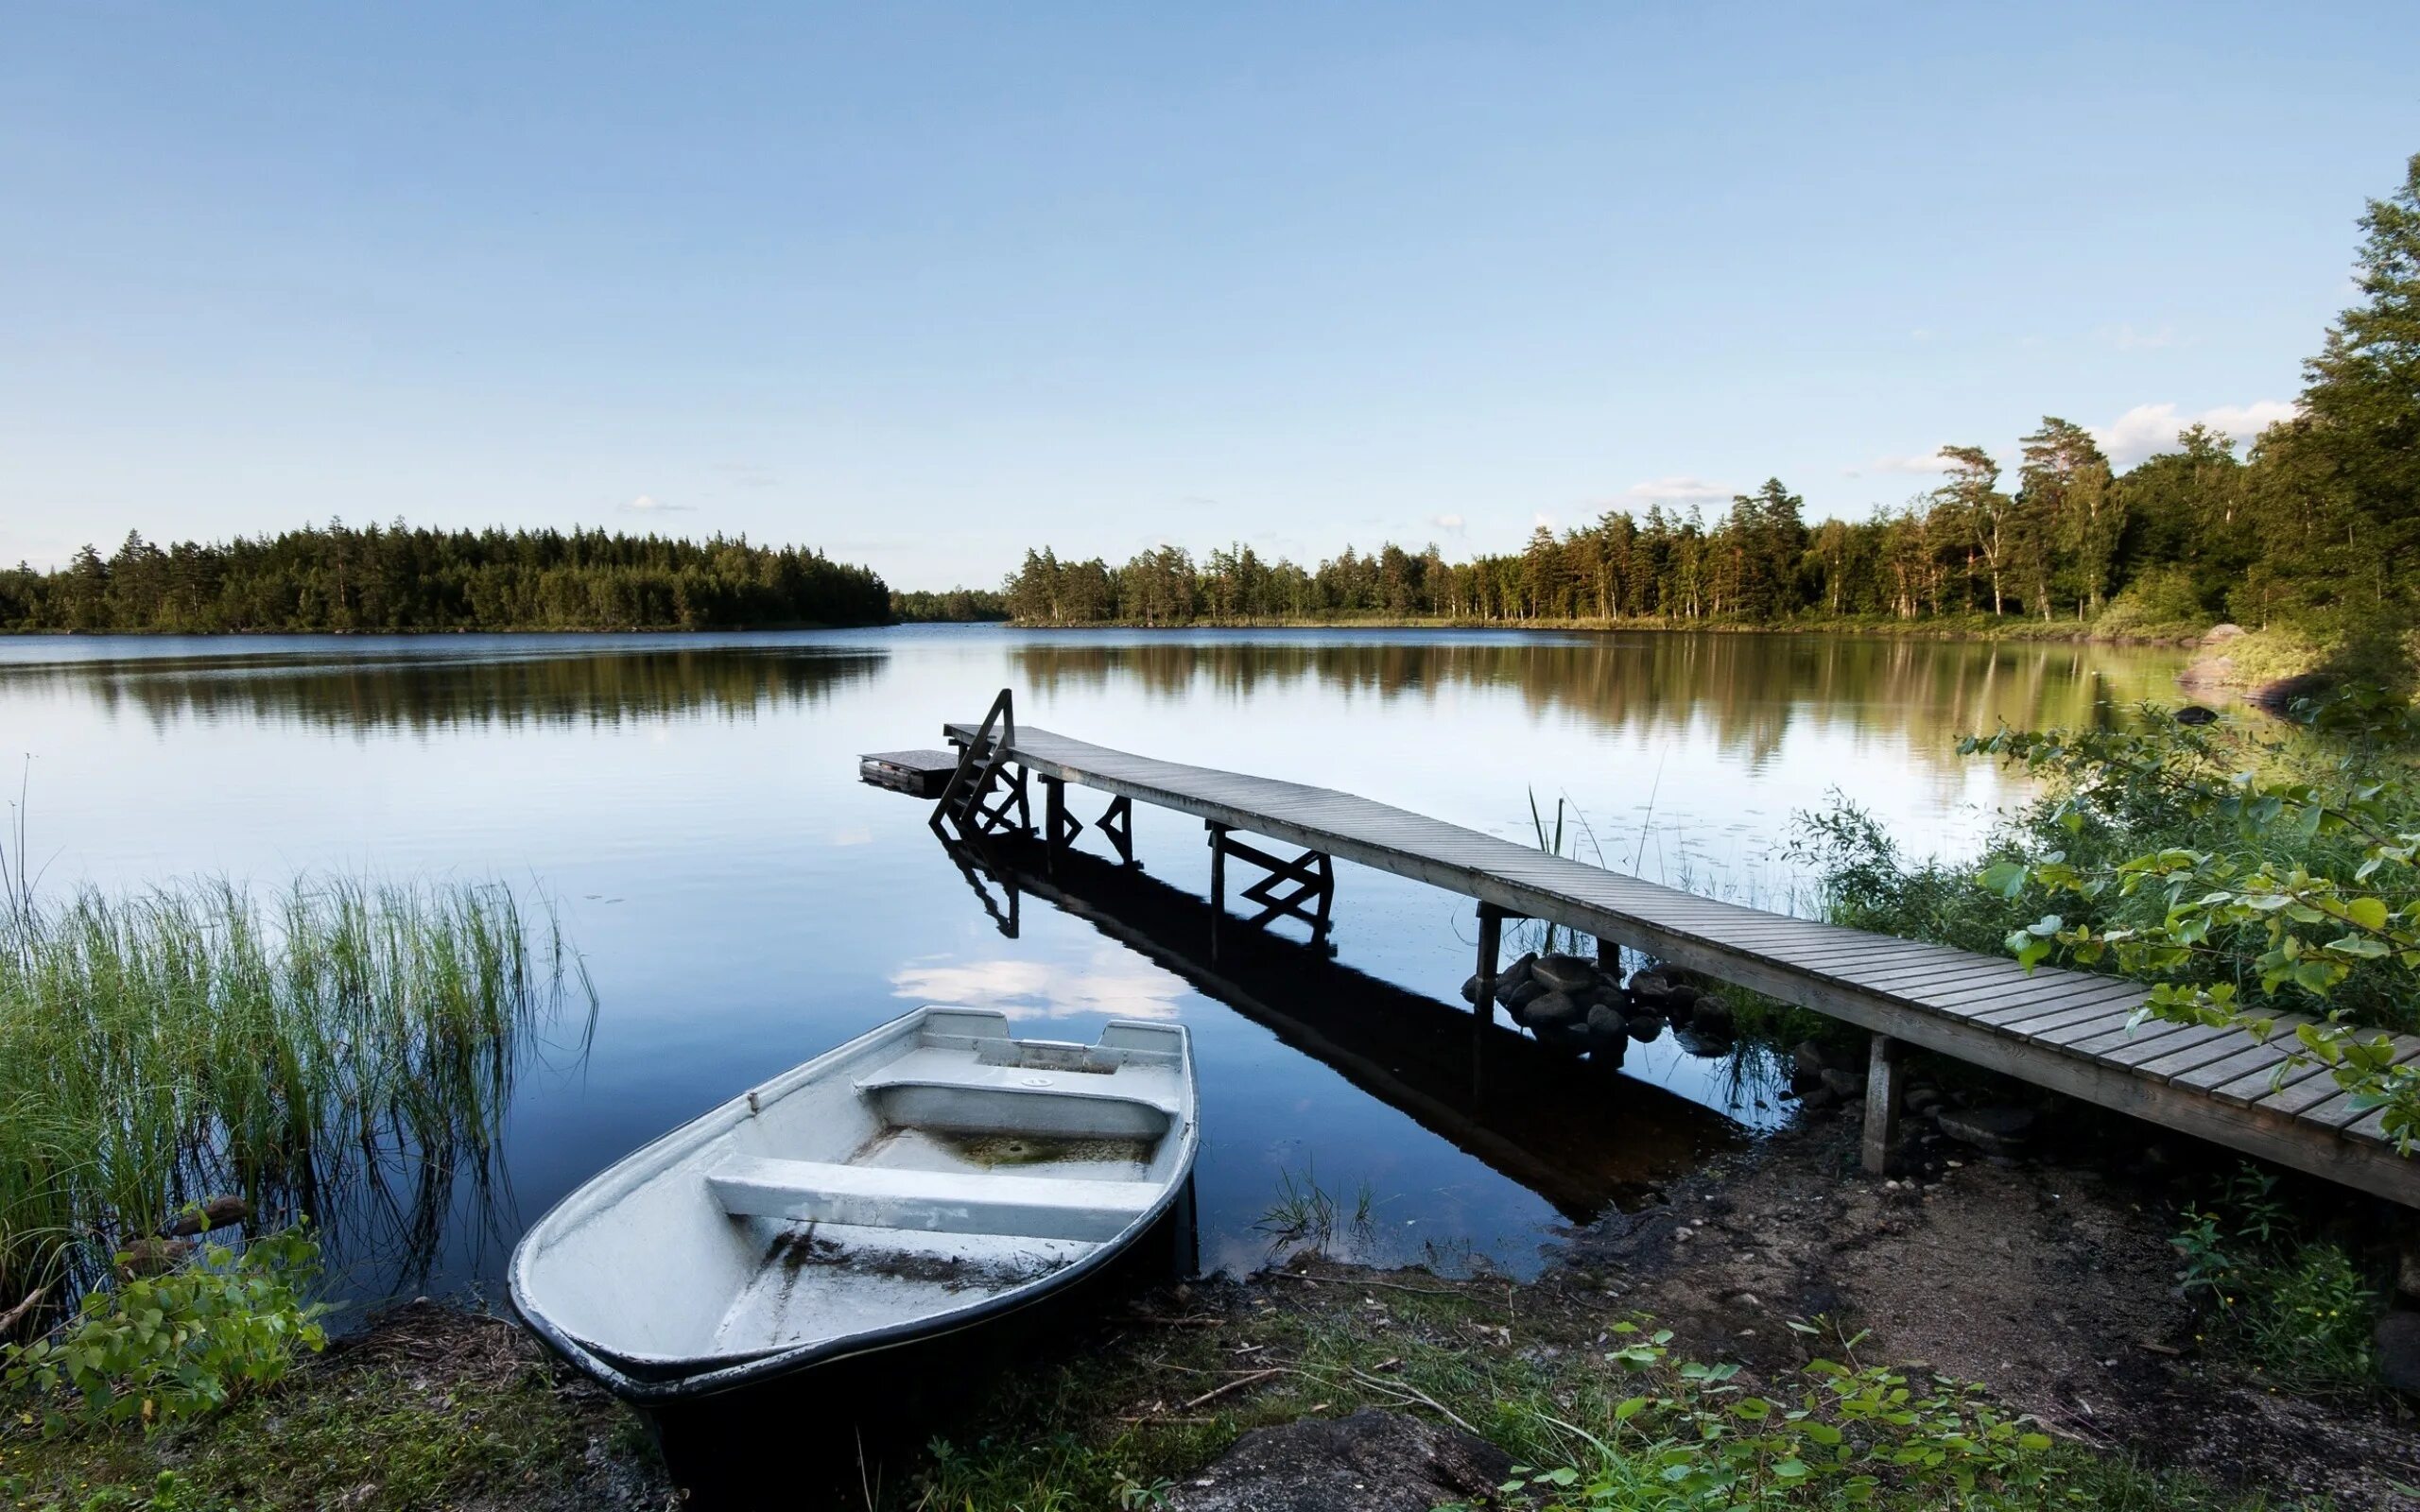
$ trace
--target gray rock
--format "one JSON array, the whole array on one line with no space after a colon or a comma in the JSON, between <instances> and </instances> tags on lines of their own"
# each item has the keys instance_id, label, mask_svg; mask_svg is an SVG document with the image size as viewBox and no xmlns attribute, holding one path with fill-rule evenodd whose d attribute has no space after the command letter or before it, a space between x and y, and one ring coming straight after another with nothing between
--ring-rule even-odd
<instances>
[{"instance_id":1,"label":"gray rock","mask_svg":"<svg viewBox=\"0 0 2420 1512\"><path fill-rule=\"evenodd\" d=\"M1727 999L1716 994L1706 994L1699 997L1692 1006L1692 1027L1701 1034L1713 1038L1728 1037L1734 1030L1733 1006Z\"/></svg>"},{"instance_id":2,"label":"gray rock","mask_svg":"<svg viewBox=\"0 0 2420 1512\"><path fill-rule=\"evenodd\" d=\"M1527 1022L1531 1027L1540 1029L1560 1028L1582 1022L1587 1011L1579 1002L1567 994L1558 991L1549 991L1535 998L1527 1004Z\"/></svg>"},{"instance_id":3,"label":"gray rock","mask_svg":"<svg viewBox=\"0 0 2420 1512\"><path fill-rule=\"evenodd\" d=\"M1499 985L1507 987L1518 986L1529 981L1538 957L1535 953L1527 953L1503 969L1498 974Z\"/></svg>"},{"instance_id":4,"label":"gray rock","mask_svg":"<svg viewBox=\"0 0 2420 1512\"><path fill-rule=\"evenodd\" d=\"M1819 1083L1800 1095L1801 1106L1808 1109L1820 1109L1830 1106L1838 1101L1837 1096L1827 1088Z\"/></svg>"},{"instance_id":5,"label":"gray rock","mask_svg":"<svg viewBox=\"0 0 2420 1512\"><path fill-rule=\"evenodd\" d=\"M1684 981L1672 981L1666 994L1667 1003L1675 1010L1695 1004L1703 994L1696 986Z\"/></svg>"},{"instance_id":6,"label":"gray rock","mask_svg":"<svg viewBox=\"0 0 2420 1512\"><path fill-rule=\"evenodd\" d=\"M1663 1032L1667 1025L1667 1021L1659 1015L1649 1013L1639 1013L1627 1018L1625 1027L1629 1037L1641 1042L1651 1041Z\"/></svg>"},{"instance_id":7,"label":"gray rock","mask_svg":"<svg viewBox=\"0 0 2420 1512\"><path fill-rule=\"evenodd\" d=\"M1659 1003L1668 998L1672 991L1672 981L1660 971L1648 971L1634 973L1627 985L1629 992L1636 999L1646 1002Z\"/></svg>"},{"instance_id":8,"label":"gray rock","mask_svg":"<svg viewBox=\"0 0 2420 1512\"><path fill-rule=\"evenodd\" d=\"M2004 1105L1964 1108L1943 1105L1937 1114L1937 1123L1942 1132L1992 1155L2010 1157L2022 1149L2037 1116L2031 1109Z\"/></svg>"},{"instance_id":9,"label":"gray rock","mask_svg":"<svg viewBox=\"0 0 2420 1512\"><path fill-rule=\"evenodd\" d=\"M1811 1078L1820 1077L1823 1072L1833 1067L1836 1059L1817 1040L1803 1040L1793 1047L1791 1054L1795 1074Z\"/></svg>"},{"instance_id":10,"label":"gray rock","mask_svg":"<svg viewBox=\"0 0 2420 1512\"><path fill-rule=\"evenodd\" d=\"M2376 1328L2374 1340L2380 1377L2393 1390L2420 1397L2420 1312L2399 1311L2384 1314Z\"/></svg>"},{"instance_id":11,"label":"gray rock","mask_svg":"<svg viewBox=\"0 0 2420 1512\"><path fill-rule=\"evenodd\" d=\"M2217 645L2243 636L2248 632L2240 626L2231 623L2221 623L2214 627L2203 636L2201 644L2204 645Z\"/></svg>"},{"instance_id":12,"label":"gray rock","mask_svg":"<svg viewBox=\"0 0 2420 1512\"><path fill-rule=\"evenodd\" d=\"M1487 1501L1511 1471L1512 1460L1504 1452L1474 1436L1401 1413L1364 1408L1336 1421L1311 1418L1249 1432L1214 1463L1170 1490L1167 1504L1173 1512L1426 1512L1443 1503L1478 1503Z\"/></svg>"},{"instance_id":13,"label":"gray rock","mask_svg":"<svg viewBox=\"0 0 2420 1512\"><path fill-rule=\"evenodd\" d=\"M1585 1021L1593 1041L1599 1044L1621 1040L1626 1032L1625 1019L1621 1013L1607 1005L1599 1005L1589 1007Z\"/></svg>"},{"instance_id":14,"label":"gray rock","mask_svg":"<svg viewBox=\"0 0 2420 1512\"><path fill-rule=\"evenodd\" d=\"M1595 963L1575 955L1558 954L1538 957L1532 968L1532 975L1550 990L1581 995L1595 988L1599 973Z\"/></svg>"},{"instance_id":15,"label":"gray rock","mask_svg":"<svg viewBox=\"0 0 2420 1512\"><path fill-rule=\"evenodd\" d=\"M1530 1004L1539 997L1545 995L1545 988L1535 981L1526 979L1517 985L1509 988L1499 987L1496 995L1497 1002L1514 1014L1516 1018L1521 1017Z\"/></svg>"},{"instance_id":16,"label":"gray rock","mask_svg":"<svg viewBox=\"0 0 2420 1512\"><path fill-rule=\"evenodd\" d=\"M1475 973L1466 979L1461 988L1461 995L1466 1003L1476 1005L1478 1000L1479 977Z\"/></svg>"},{"instance_id":17,"label":"gray rock","mask_svg":"<svg viewBox=\"0 0 2420 1512\"><path fill-rule=\"evenodd\" d=\"M1918 1086L1910 1088L1903 1100L1903 1106L1906 1111L1912 1114L1919 1114L1941 1104L1943 1099L1938 1090L1928 1086Z\"/></svg>"},{"instance_id":18,"label":"gray rock","mask_svg":"<svg viewBox=\"0 0 2420 1512\"><path fill-rule=\"evenodd\" d=\"M2420 1237L2411 1237L2408 1233L2399 1249L2397 1290L2408 1297L2420 1298Z\"/></svg>"},{"instance_id":19,"label":"gray rock","mask_svg":"<svg viewBox=\"0 0 2420 1512\"><path fill-rule=\"evenodd\" d=\"M1836 1068L1827 1067L1819 1074L1823 1086L1843 1100L1863 1095L1867 1078L1855 1073Z\"/></svg>"}]
</instances>

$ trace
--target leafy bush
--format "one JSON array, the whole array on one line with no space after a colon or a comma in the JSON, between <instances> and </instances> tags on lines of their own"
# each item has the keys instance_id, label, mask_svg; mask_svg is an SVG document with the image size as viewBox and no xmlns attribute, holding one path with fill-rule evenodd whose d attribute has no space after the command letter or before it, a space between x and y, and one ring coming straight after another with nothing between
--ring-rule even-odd
<instances>
[{"instance_id":1,"label":"leafy bush","mask_svg":"<svg viewBox=\"0 0 2420 1512\"><path fill-rule=\"evenodd\" d=\"M64 1429L77 1419L111 1424L139 1421L147 1428L211 1413L244 1390L272 1383L284 1376L298 1353L324 1349L323 1306L306 1299L319 1275L320 1248L306 1228L255 1237L238 1250L224 1245L207 1245L197 1263L86 1293L78 1314L52 1336L0 1352L0 1384L44 1399L46 1433ZM62 1412L57 1404L72 1393L77 1407ZM120 1268L131 1267L135 1256L120 1254Z\"/></svg>"},{"instance_id":2,"label":"leafy bush","mask_svg":"<svg viewBox=\"0 0 2420 1512\"><path fill-rule=\"evenodd\" d=\"M2000 758L2047 781L2047 797L2005 817L1980 864L1907 866L1867 816L1847 803L1798 820L1796 853L1815 866L1831 917L1841 922L1979 950L1998 942L2029 966L2052 957L2152 982L2151 1013L2178 1022L2237 1026L2266 1040L2284 1013L2318 1014L2291 1039L2290 1067L2324 1064L2361 1108L2378 1108L2386 1133L2409 1146L2420 1133L2420 1070L2397 1067L2386 1031L2420 1030L2420 791L2411 760L2420 721L2375 694L2349 694L2304 709L2290 725L2187 727L2148 706L2130 728L2001 732L1961 742L1962 752Z\"/></svg>"},{"instance_id":3,"label":"leafy bush","mask_svg":"<svg viewBox=\"0 0 2420 1512\"><path fill-rule=\"evenodd\" d=\"M2281 1383L2302 1390L2366 1390L2375 1382L2374 1332L2379 1298L2340 1246L2302 1235L2273 1193L2275 1177L2247 1165L2214 1202L2188 1210L2173 1242L2184 1259L2179 1278L2185 1292L2207 1309L2210 1330Z\"/></svg>"},{"instance_id":4,"label":"leafy bush","mask_svg":"<svg viewBox=\"0 0 2420 1512\"><path fill-rule=\"evenodd\" d=\"M2180 564L2152 568L2114 597L2094 624L2097 633L2118 636L2189 630L2206 627L2212 620L2201 600L2190 571Z\"/></svg>"},{"instance_id":5,"label":"leafy bush","mask_svg":"<svg viewBox=\"0 0 2420 1512\"><path fill-rule=\"evenodd\" d=\"M1640 1375L1648 1389L1618 1401L1601 1425L1560 1424L1583 1451L1571 1464L1545 1469L1518 1468L1503 1493L1527 1495L1545 1512L1609 1512L1635 1507L1732 1509L1870 1503L1886 1487L1911 1497L1963 1504L1979 1490L2041 1486L2056 1473L2047 1455L2053 1441L2025 1418L2002 1413L1981 1400L1980 1388L1858 1364L1853 1351L1863 1335L1841 1340L1847 1364L1819 1358L1805 1367L1809 1383L1788 1400L1749 1392L1736 1384L1737 1366L1670 1365L1667 1330L1642 1336L1637 1324L1615 1325L1623 1341L1611 1357ZM1791 1323L1803 1334L1821 1332L1811 1323Z\"/></svg>"}]
</instances>

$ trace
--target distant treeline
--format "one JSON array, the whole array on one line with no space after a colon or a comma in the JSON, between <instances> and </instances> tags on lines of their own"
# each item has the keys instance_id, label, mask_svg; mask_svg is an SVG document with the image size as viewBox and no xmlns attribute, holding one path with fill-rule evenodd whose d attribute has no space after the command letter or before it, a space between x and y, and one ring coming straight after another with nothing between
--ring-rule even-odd
<instances>
[{"instance_id":1,"label":"distant treeline","mask_svg":"<svg viewBox=\"0 0 2420 1512\"><path fill-rule=\"evenodd\" d=\"M1435 546L1345 553L1310 569L1237 545L1199 561L1174 546L1139 554L1120 566L1032 550L1004 587L1011 615L1032 624L1385 618L1495 622L1566 620L1772 623L1859 616L1907 621L1991 613L2128 630L2187 626L2223 615L2246 624L2300 623L2340 632L2372 621L2409 626L2420 598L2420 156L2396 195L2370 203L2354 277L2366 301L2343 313L2308 363L2299 415L2266 430L2241 456L2233 439L2198 425L2182 431L2171 449L2118 473L2084 428L2051 417L2023 439L2012 488L1998 460L1974 445L1943 448L1944 485L1866 521L1805 524L1801 499L1776 478L1707 518L1700 509L1613 513L1561 534L1540 527L1520 553L1449 562Z\"/></svg>"},{"instance_id":2,"label":"distant treeline","mask_svg":"<svg viewBox=\"0 0 2420 1512\"><path fill-rule=\"evenodd\" d=\"M869 569L835 562L810 548L762 546L719 537L700 541L586 530L441 531L392 526L303 528L270 537L157 545L133 533L107 558L88 544L64 569L0 571L0 628L35 631L405 631L501 629L741 628L808 625L855 626L888 622L889 587Z\"/></svg>"},{"instance_id":3,"label":"distant treeline","mask_svg":"<svg viewBox=\"0 0 2420 1512\"><path fill-rule=\"evenodd\" d=\"M891 592L890 601L892 619L904 623L970 623L1005 621L1011 617L1005 594L994 591L960 588L944 591Z\"/></svg>"}]
</instances>

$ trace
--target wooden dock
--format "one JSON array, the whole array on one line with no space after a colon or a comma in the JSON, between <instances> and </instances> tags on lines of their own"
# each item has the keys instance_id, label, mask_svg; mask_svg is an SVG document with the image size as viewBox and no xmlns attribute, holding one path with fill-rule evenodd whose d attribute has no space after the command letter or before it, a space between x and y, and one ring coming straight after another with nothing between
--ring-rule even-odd
<instances>
[{"instance_id":1,"label":"wooden dock","mask_svg":"<svg viewBox=\"0 0 2420 1512\"><path fill-rule=\"evenodd\" d=\"M1493 980L1498 919L1513 916L1546 920L1863 1027L1875 1036L1867 1102L1869 1163L1879 1167L1898 1102L1897 1046L1918 1046L2420 1209L2420 1160L2398 1153L2373 1113L2355 1109L2324 1069L2308 1065L2276 1075L2300 1018L2280 1017L2275 1042L2258 1044L2240 1031L2134 1021L2146 989L2118 978L2045 968L2027 973L2012 960L1772 914L1689 894L1340 791L1147 757L1014 724L1002 698L984 724L949 724L943 732L965 757L937 813L972 835L1001 827L1031 832L1028 777L1046 786L1045 843L1062 847L1083 827L1065 809L1068 783L1111 794L1110 841L1131 859L1131 837L1114 822L1138 801L1202 818L1213 836L1214 902L1223 904L1225 856L1239 852L1271 873L1245 895L1264 906L1255 921L1294 916L1323 931L1333 885L1331 856L1469 896L1480 903L1482 983ZM1226 838L1236 831L1304 848L1305 856L1287 863ZM2420 1056L2420 1038L2396 1037L2399 1059Z\"/></svg>"}]
</instances>

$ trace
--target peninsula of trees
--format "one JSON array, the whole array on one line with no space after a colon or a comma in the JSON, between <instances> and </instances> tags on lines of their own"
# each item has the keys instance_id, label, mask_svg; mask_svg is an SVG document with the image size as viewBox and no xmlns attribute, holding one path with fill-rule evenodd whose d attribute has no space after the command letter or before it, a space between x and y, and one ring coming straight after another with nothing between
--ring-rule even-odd
<instances>
[{"instance_id":1,"label":"peninsula of trees","mask_svg":"<svg viewBox=\"0 0 2420 1512\"><path fill-rule=\"evenodd\" d=\"M764 546L718 537L702 542L593 530L437 531L397 524L389 526L304 528L270 537L159 546L133 533L107 558L89 544L63 569L0 571L0 628L14 630L179 632L697 629L883 624L890 617L890 594L882 579L866 568L835 562L811 548Z\"/></svg>"}]
</instances>

